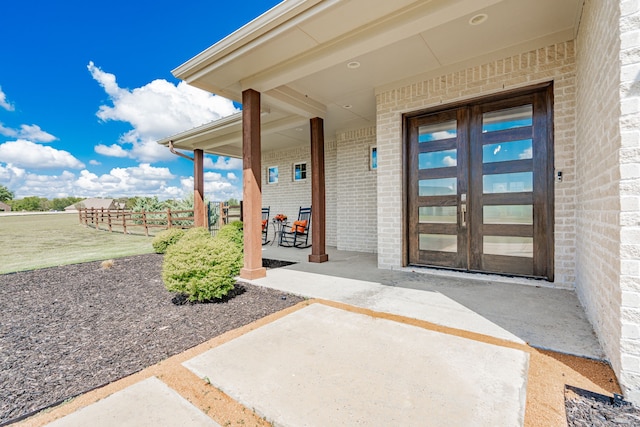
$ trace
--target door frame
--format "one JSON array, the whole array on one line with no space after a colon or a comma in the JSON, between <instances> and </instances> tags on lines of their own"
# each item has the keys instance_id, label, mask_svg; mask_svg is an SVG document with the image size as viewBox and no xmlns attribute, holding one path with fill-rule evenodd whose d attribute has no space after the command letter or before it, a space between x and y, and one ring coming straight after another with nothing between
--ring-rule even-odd
<instances>
[{"instance_id":1,"label":"door frame","mask_svg":"<svg viewBox=\"0 0 640 427\"><path fill-rule=\"evenodd\" d=\"M543 278L551 282L554 281L555 215L554 208L555 204L554 147L554 134L553 81L516 89L508 90L498 93L466 99L414 111L402 114L402 213L403 217L402 226L402 266L410 266L409 245L410 232L409 207L409 192L413 185L410 181L410 174L408 169L410 152L410 136L409 121L415 117L442 112L466 106L471 107L484 104L498 102L506 99L529 95L536 93L546 92L544 97L545 103L541 106L546 112L545 118L547 122L546 173L536 178L537 185L542 185L546 187L546 198L542 203L547 210L546 221L541 226L545 227L546 231L543 247L534 247L535 252L546 252L547 265L544 275L525 276ZM454 268L430 266L425 268L441 268L462 271ZM470 273L478 272L473 270L461 270ZM501 274L506 276L519 276L516 274ZM493 274L500 274L481 271L480 273ZM470 175L468 179L473 179Z\"/></svg>"}]
</instances>

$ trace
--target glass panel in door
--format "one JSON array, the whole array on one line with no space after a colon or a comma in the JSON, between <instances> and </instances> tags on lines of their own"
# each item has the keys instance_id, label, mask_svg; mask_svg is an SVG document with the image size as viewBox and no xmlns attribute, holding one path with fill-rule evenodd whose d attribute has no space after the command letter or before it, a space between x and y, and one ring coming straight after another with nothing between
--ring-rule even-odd
<instances>
[{"instance_id":1,"label":"glass panel in door","mask_svg":"<svg viewBox=\"0 0 640 427\"><path fill-rule=\"evenodd\" d=\"M546 87L499 99L472 103L443 111L407 118L407 164L408 260L410 264L447 267L456 269L553 278L553 179L550 173L552 154L552 141L551 87Z\"/></svg>"},{"instance_id":2,"label":"glass panel in door","mask_svg":"<svg viewBox=\"0 0 640 427\"><path fill-rule=\"evenodd\" d=\"M410 222L409 226L411 237L409 242L411 263L451 267L461 267L461 259L466 257L466 243L459 238L458 215L458 201L461 181L459 173L461 159L459 147L460 135L460 117L456 110L418 118L412 122L412 141L410 145L411 171L411 183L408 197L411 201L409 212Z\"/></svg>"},{"instance_id":3,"label":"glass panel in door","mask_svg":"<svg viewBox=\"0 0 640 427\"><path fill-rule=\"evenodd\" d=\"M482 254L475 258L481 270L507 273L533 275L534 240L532 232L533 228L533 205L528 203L515 204L515 197L519 197L523 200L533 200L534 174L533 162L534 142L532 127L533 123L533 104L529 104L496 109L483 113L481 118L482 134L482 161L477 161L475 167L482 168L481 194L476 197L482 210L482 226L475 229L474 249ZM477 192L481 188L476 184Z\"/></svg>"}]
</instances>

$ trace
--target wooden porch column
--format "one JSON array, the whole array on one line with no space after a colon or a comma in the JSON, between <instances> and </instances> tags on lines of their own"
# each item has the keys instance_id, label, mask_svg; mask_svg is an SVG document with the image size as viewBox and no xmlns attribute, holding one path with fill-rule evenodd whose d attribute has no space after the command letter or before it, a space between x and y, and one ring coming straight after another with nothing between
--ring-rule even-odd
<instances>
[{"instance_id":1,"label":"wooden porch column","mask_svg":"<svg viewBox=\"0 0 640 427\"><path fill-rule=\"evenodd\" d=\"M261 220L262 199L261 192L261 142L260 119L260 93L252 89L246 89L242 94L243 162L243 218L244 240L244 266L241 270L240 277L251 280L266 276L266 270L262 265L262 243Z\"/></svg>"},{"instance_id":2,"label":"wooden porch column","mask_svg":"<svg viewBox=\"0 0 640 427\"><path fill-rule=\"evenodd\" d=\"M203 160L203 149L195 149L194 152L194 223L195 227L206 227L207 225L206 211L204 201L204 183Z\"/></svg>"},{"instance_id":3,"label":"wooden porch column","mask_svg":"<svg viewBox=\"0 0 640 427\"><path fill-rule=\"evenodd\" d=\"M311 136L311 165L312 199L312 215L311 222L312 244L312 252L309 256L309 262L321 263L328 261L328 255L325 248L326 220L325 181L324 140L323 118L316 117L310 120Z\"/></svg>"}]
</instances>

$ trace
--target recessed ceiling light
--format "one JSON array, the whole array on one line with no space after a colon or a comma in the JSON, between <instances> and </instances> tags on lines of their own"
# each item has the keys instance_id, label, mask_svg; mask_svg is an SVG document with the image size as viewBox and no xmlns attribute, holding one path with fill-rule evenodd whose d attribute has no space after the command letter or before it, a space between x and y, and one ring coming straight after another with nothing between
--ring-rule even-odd
<instances>
[{"instance_id":1,"label":"recessed ceiling light","mask_svg":"<svg viewBox=\"0 0 640 427\"><path fill-rule=\"evenodd\" d=\"M478 14L469 19L469 21L468 21L470 25L478 25L483 23L488 19L488 15L483 13L482 14Z\"/></svg>"},{"instance_id":2,"label":"recessed ceiling light","mask_svg":"<svg viewBox=\"0 0 640 427\"><path fill-rule=\"evenodd\" d=\"M295 129L296 131L300 132L304 129L299 127Z\"/></svg>"},{"instance_id":3,"label":"recessed ceiling light","mask_svg":"<svg viewBox=\"0 0 640 427\"><path fill-rule=\"evenodd\" d=\"M347 66L348 68L353 69L359 68L361 64L357 61L352 61L347 64Z\"/></svg>"},{"instance_id":4,"label":"recessed ceiling light","mask_svg":"<svg viewBox=\"0 0 640 427\"><path fill-rule=\"evenodd\" d=\"M350 104L347 104L343 105L343 108L347 109L351 109L352 107L352 105Z\"/></svg>"}]
</instances>

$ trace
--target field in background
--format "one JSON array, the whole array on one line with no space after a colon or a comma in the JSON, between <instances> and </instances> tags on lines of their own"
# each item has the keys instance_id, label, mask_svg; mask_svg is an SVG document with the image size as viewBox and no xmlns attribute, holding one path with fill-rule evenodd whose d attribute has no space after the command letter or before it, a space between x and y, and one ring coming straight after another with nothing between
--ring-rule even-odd
<instances>
[{"instance_id":1,"label":"field in background","mask_svg":"<svg viewBox=\"0 0 640 427\"><path fill-rule=\"evenodd\" d=\"M11 272L113 258L154 252L151 244L152 238L139 235L126 235L101 231L79 225L78 214L56 213L54 214L0 215L0 274Z\"/></svg>"}]
</instances>

